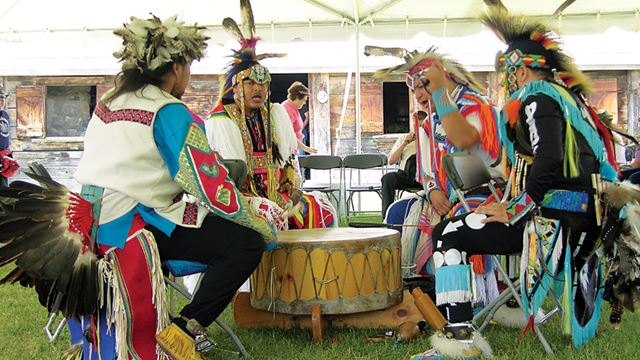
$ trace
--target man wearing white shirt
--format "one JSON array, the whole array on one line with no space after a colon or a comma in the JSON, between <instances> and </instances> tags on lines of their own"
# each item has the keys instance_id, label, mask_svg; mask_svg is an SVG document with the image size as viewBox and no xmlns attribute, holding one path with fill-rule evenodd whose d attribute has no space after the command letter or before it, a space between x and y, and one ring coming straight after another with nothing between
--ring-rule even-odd
<instances>
[{"instance_id":1,"label":"man wearing white shirt","mask_svg":"<svg viewBox=\"0 0 640 360\"><path fill-rule=\"evenodd\" d=\"M416 180L416 152L415 133L413 130L399 137L394 144L389 154L388 161L390 165L398 164L398 170L384 175L381 180L382 184L382 216L384 217L388 208L395 199L395 194L396 190L402 190L410 188L421 188L421 186ZM418 116L423 120L427 114L423 112L419 112Z\"/></svg>"}]
</instances>

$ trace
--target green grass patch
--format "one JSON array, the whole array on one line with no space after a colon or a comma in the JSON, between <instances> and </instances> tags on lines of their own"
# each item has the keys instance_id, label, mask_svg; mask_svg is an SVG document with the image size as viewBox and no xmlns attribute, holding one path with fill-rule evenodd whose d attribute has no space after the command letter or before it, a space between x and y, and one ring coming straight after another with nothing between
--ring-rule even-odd
<instances>
[{"instance_id":1,"label":"green grass patch","mask_svg":"<svg viewBox=\"0 0 640 360\"><path fill-rule=\"evenodd\" d=\"M233 329L243 342L253 359L289 359L296 360L325 359L368 359L407 359L410 355L424 351L430 347L428 339L432 332L427 332L412 343L397 345L390 341L382 343L366 343L365 337L383 333L385 329L357 330L329 330L324 345L315 345L311 339L311 332L306 330L254 329L241 329L234 325L231 306L222 314L222 320ZM60 338L51 345L42 331L48 315L45 309L39 305L35 291L16 285L0 286L0 359L14 360L31 359L58 359L68 346L68 331L64 331ZM640 359L640 352L637 341L640 331L640 314L625 313L621 331L615 330L608 324L609 307L605 304L597 337L581 350L572 349L569 339L561 334L559 316L554 316L551 321L542 328L558 359ZM518 336L519 330L504 329L497 326L489 326L484 335L492 345L497 359L514 360L542 359L547 357L537 339L530 333L521 340ZM235 350L230 338L218 327L213 324L208 331L223 349ZM209 355L209 359L238 359L234 354L218 350ZM0 276L4 276L11 269L1 269ZM176 307L181 306L185 301L178 301Z\"/></svg>"}]
</instances>

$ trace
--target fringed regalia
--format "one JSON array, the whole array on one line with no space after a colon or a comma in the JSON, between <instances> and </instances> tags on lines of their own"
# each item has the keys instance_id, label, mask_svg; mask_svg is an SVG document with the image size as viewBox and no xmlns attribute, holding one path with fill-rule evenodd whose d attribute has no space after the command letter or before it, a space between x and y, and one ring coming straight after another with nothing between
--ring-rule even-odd
<instances>
[{"instance_id":1,"label":"fringed regalia","mask_svg":"<svg viewBox=\"0 0 640 360\"><path fill-rule=\"evenodd\" d=\"M244 33L232 18L224 19L223 26L239 43L241 48L234 51L225 75L220 78L224 85L221 89L216 107L211 111L206 122L206 130L210 146L225 159L238 159L246 162L248 170L247 181L241 186L243 193L247 194L252 202L256 202L255 208L266 213L271 217L290 216L289 222L278 220L279 230L285 230L289 228L311 228L337 226L336 211L323 193L304 194L301 209L290 213L283 210L289 207L289 196L282 189L286 186L296 188L300 186L300 177L296 159L297 139L286 110L279 104L272 104L267 96L267 102L259 109L246 114L243 89L243 80L250 80L259 84L269 84L272 79L268 70L258 62L264 58L284 56L284 54L256 54L255 48L259 39L256 34L250 7L244 6L242 4Z\"/></svg>"},{"instance_id":2,"label":"fringed regalia","mask_svg":"<svg viewBox=\"0 0 640 360\"><path fill-rule=\"evenodd\" d=\"M75 345L64 357L68 359L166 359L167 355L158 347L157 338L170 325L165 300L165 287L158 247L152 228L169 237L177 227L198 230L211 214L264 239L264 248L271 249L277 245L276 230L264 217L257 215L243 195L236 189L227 169L208 145L202 120L189 111L179 99L159 87L148 84L135 91L123 92L114 97L111 90L101 98L89 123L85 138L84 152L75 176L82 185L82 194L75 193L54 181L44 168L34 162L25 173L41 185L18 181L0 192L0 266L15 262L16 267L1 283L18 283L35 287L41 302L52 313L61 312L70 322L71 337ZM123 71L152 72L177 62L183 64L203 57L207 38L197 25L188 26L172 17L162 21L155 17L146 20L132 17L132 22L114 32L124 38L123 49L115 55L123 60ZM194 348L194 340L188 336L181 349L193 350L189 359L200 359ZM169 131L177 141L168 144L165 136L156 136L162 131ZM205 233L202 241L228 241ZM204 299L213 297L202 292Z\"/></svg>"},{"instance_id":3,"label":"fringed regalia","mask_svg":"<svg viewBox=\"0 0 640 360\"><path fill-rule=\"evenodd\" d=\"M599 319L604 286L603 261L605 254L615 259L613 242L625 238L621 233L634 237L621 217L620 209L630 202L637 202L637 196L620 196L617 205L613 206L602 197L603 189L616 187L617 171L614 154L611 131L586 101L585 95L591 88L589 79L577 69L572 59L560 50L557 36L547 25L521 16L510 15L503 9L493 9L482 18L508 46L506 52L497 56L497 67L504 75L504 87L510 97L503 111L503 127L506 151L512 168L512 192L515 196L506 209L511 224L524 227L521 266L521 294L530 327L546 295L551 291L563 307L563 332L571 336L574 346L581 347L595 335ZM516 73L521 65L529 68L547 79L529 82L519 88L516 82ZM614 303L634 296L634 285L611 297ZM638 280L638 274L630 274L625 271L624 275L617 273L626 285ZM637 264L633 257L622 260L626 264ZM605 215L609 226L602 227ZM608 246L601 246L608 235ZM627 245L638 240L623 242ZM609 277L608 283L617 282Z\"/></svg>"},{"instance_id":4,"label":"fringed regalia","mask_svg":"<svg viewBox=\"0 0 640 360\"><path fill-rule=\"evenodd\" d=\"M455 192L446 177L441 160L444 155L464 150L470 151L478 155L491 170L492 175L498 178L502 176L500 166L500 141L498 127L499 113L491 100L483 94L485 90L463 66L455 61L443 56L433 47L424 52L406 50L398 48L382 48L367 46L364 53L368 55L389 55L403 58L405 63L391 68L378 70L374 76L381 78L394 73L406 73L408 86L413 89L415 83L420 81L421 72L427 70L435 62L441 63L449 77L456 85L450 96L459 113L479 132L480 142L467 149L459 149L450 142L435 108L426 109L427 116L421 123L417 116L412 119L416 133L417 180L423 185L426 192L425 201L413 204L409 212L410 216L404 220L406 224L421 225L418 229L406 229L402 236L403 248L403 267L412 268L415 274L426 275L431 272L426 266L433 253L432 227L436 225L440 218L428 201L430 192L436 189L443 191L449 196L451 202L456 204L446 217L450 217L464 212L461 203L457 203ZM467 269L474 274L475 299L480 304L487 304L498 295L497 284L491 259L480 255L471 257L471 265ZM488 196L476 195L471 199L470 204L473 209L486 200Z\"/></svg>"}]
</instances>

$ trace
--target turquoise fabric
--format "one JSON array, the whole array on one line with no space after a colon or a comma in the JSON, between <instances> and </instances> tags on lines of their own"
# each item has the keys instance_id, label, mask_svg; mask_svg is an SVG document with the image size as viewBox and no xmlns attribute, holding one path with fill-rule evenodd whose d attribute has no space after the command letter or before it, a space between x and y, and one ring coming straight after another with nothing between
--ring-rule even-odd
<instances>
[{"instance_id":1,"label":"turquoise fabric","mask_svg":"<svg viewBox=\"0 0 640 360\"><path fill-rule=\"evenodd\" d=\"M606 152L603 140L594 127L593 127L584 119L585 115L580 107L576 104L575 99L563 96L556 86L546 81L541 80L528 83L522 88L515 92L510 99L518 99L522 101L529 96L540 94L544 94L555 100L563 111L566 118L574 129L578 131L584 138L600 163L600 173L605 180L612 181L617 180L617 173L614 168L610 165L606 157Z\"/></svg>"},{"instance_id":2,"label":"turquoise fabric","mask_svg":"<svg viewBox=\"0 0 640 360\"><path fill-rule=\"evenodd\" d=\"M436 269L436 293L443 293L453 291L466 291L471 292L471 274L469 265L451 265L447 266L443 266Z\"/></svg>"},{"instance_id":3,"label":"turquoise fabric","mask_svg":"<svg viewBox=\"0 0 640 360\"><path fill-rule=\"evenodd\" d=\"M203 263L193 261L181 260L168 260L164 262L165 267L175 276L180 277L205 272L207 269L208 265Z\"/></svg>"},{"instance_id":4,"label":"turquoise fabric","mask_svg":"<svg viewBox=\"0 0 640 360\"><path fill-rule=\"evenodd\" d=\"M170 175L174 178L179 168L179 164L178 160L188 132L190 125L195 122L193 116L183 104L169 104L160 109L157 114L153 127L153 131L154 137L157 147L169 170ZM204 131L203 124L197 122L198 126Z\"/></svg>"}]
</instances>

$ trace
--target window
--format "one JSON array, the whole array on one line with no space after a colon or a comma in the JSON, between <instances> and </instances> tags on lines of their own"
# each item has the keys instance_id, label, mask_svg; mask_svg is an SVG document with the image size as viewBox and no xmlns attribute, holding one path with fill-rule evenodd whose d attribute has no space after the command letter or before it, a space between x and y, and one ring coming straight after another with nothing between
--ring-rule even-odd
<instances>
[{"instance_id":1,"label":"window","mask_svg":"<svg viewBox=\"0 0 640 360\"><path fill-rule=\"evenodd\" d=\"M597 110L605 110L612 115L615 123L619 123L618 114L617 80L616 78L601 78L597 79L593 79L592 82L594 86L594 91L588 95L589 104Z\"/></svg>"},{"instance_id":2,"label":"window","mask_svg":"<svg viewBox=\"0 0 640 360\"><path fill-rule=\"evenodd\" d=\"M384 133L408 133L410 128L409 121L410 117L409 110L409 92L405 83L399 82L385 82L383 85L383 91Z\"/></svg>"},{"instance_id":3,"label":"window","mask_svg":"<svg viewBox=\"0 0 640 360\"><path fill-rule=\"evenodd\" d=\"M82 137L85 131L96 104L96 86L47 86L46 95L46 137Z\"/></svg>"}]
</instances>

